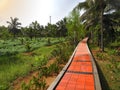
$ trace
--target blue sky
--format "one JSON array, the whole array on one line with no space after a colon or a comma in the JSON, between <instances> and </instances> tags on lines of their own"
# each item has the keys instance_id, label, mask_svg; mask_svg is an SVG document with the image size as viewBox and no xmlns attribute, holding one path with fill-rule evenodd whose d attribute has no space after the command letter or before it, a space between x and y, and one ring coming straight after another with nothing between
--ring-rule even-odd
<instances>
[{"instance_id":1,"label":"blue sky","mask_svg":"<svg viewBox=\"0 0 120 90\"><path fill-rule=\"evenodd\" d=\"M83 0L0 0L0 26L3 25L7 25L6 22L10 20L10 17L18 17L20 22L22 23L22 26L27 26L33 21L37 20L41 25L45 25L50 21L49 17L51 16L51 22L54 23L55 23L60 20L66 16L68 16L68 15L76 5L80 2L85 1Z\"/></svg>"}]
</instances>

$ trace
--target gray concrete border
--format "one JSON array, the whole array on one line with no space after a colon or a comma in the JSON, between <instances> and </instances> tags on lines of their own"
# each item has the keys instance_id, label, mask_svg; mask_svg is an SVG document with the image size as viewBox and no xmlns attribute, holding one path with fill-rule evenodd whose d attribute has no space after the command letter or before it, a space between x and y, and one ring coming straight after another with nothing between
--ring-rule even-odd
<instances>
[{"instance_id":1,"label":"gray concrete border","mask_svg":"<svg viewBox=\"0 0 120 90\"><path fill-rule=\"evenodd\" d=\"M95 83L95 90L102 90L100 81L98 71L96 66L95 61L91 52L88 46L88 43L87 46L91 59L93 68L94 79Z\"/></svg>"}]
</instances>

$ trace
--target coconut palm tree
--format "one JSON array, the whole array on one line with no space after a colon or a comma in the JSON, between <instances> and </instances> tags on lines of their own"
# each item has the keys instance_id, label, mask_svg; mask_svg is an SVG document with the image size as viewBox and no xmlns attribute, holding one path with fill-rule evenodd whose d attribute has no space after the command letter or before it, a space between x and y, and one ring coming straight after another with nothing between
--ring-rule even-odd
<instances>
[{"instance_id":1,"label":"coconut palm tree","mask_svg":"<svg viewBox=\"0 0 120 90\"><path fill-rule=\"evenodd\" d=\"M103 30L104 32L103 28L104 29L103 25L104 25L103 21L105 13L119 10L120 6L120 0L86 0L86 1L79 3L74 9L74 10L76 9L80 9L78 10L84 9L84 12L81 16L81 20L83 23L84 25L85 23L86 28L88 28L92 26L94 26L98 24L100 24L100 30L101 36L100 40L101 38L100 45L101 51L104 51L103 36Z\"/></svg>"},{"instance_id":2,"label":"coconut palm tree","mask_svg":"<svg viewBox=\"0 0 120 90\"><path fill-rule=\"evenodd\" d=\"M11 21L7 21L8 25L9 23L8 28L11 33L13 33L15 39L15 35L21 32L20 29L20 25L22 24L18 22L19 19L15 17L15 18L10 17Z\"/></svg>"},{"instance_id":3,"label":"coconut palm tree","mask_svg":"<svg viewBox=\"0 0 120 90\"><path fill-rule=\"evenodd\" d=\"M41 28L40 24L36 21L34 22L32 22L29 26L30 30L31 28L30 32L32 30L34 32L31 32L35 34L34 35L35 39L38 35L38 33L41 33Z\"/></svg>"},{"instance_id":4,"label":"coconut palm tree","mask_svg":"<svg viewBox=\"0 0 120 90\"><path fill-rule=\"evenodd\" d=\"M66 18L62 18L64 19L59 21L56 23L58 29L57 30L57 34L59 37L64 36L64 37L67 36L67 32L66 23Z\"/></svg>"}]
</instances>

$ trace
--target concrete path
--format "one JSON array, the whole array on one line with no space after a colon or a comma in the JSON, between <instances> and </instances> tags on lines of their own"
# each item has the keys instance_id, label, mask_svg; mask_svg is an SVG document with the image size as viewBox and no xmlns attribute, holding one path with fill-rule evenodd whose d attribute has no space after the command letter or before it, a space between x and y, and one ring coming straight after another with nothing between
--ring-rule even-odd
<instances>
[{"instance_id":1,"label":"concrete path","mask_svg":"<svg viewBox=\"0 0 120 90\"><path fill-rule=\"evenodd\" d=\"M87 45L87 42L88 38L83 39L80 43L79 43L69 61L63 69L56 79L51 85L48 89L49 90L101 90L101 87L99 79L98 74L95 63L91 54Z\"/></svg>"}]
</instances>

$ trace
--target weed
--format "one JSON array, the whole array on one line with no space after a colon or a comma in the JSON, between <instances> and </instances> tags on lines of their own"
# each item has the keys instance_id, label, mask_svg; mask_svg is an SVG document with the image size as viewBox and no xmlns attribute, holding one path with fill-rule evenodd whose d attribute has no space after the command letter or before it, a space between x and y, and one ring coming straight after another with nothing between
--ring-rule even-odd
<instances>
[{"instance_id":1,"label":"weed","mask_svg":"<svg viewBox=\"0 0 120 90\"><path fill-rule=\"evenodd\" d=\"M46 88L46 81L44 80L33 76L33 77L27 85L25 82L22 82L21 87L22 90L45 90Z\"/></svg>"},{"instance_id":2,"label":"weed","mask_svg":"<svg viewBox=\"0 0 120 90\"><path fill-rule=\"evenodd\" d=\"M108 54L111 55L119 55L119 54L118 50L114 49L112 49L108 51Z\"/></svg>"},{"instance_id":3,"label":"weed","mask_svg":"<svg viewBox=\"0 0 120 90\"><path fill-rule=\"evenodd\" d=\"M45 90L46 88L46 81L44 80L42 80L40 84L41 84L41 90Z\"/></svg>"},{"instance_id":4,"label":"weed","mask_svg":"<svg viewBox=\"0 0 120 90\"><path fill-rule=\"evenodd\" d=\"M57 73L58 75L59 71L59 65L56 63L54 63L50 65L49 68L50 75L51 75L55 73Z\"/></svg>"},{"instance_id":5,"label":"weed","mask_svg":"<svg viewBox=\"0 0 120 90\"><path fill-rule=\"evenodd\" d=\"M35 66L40 67L41 67L47 64L48 61L47 57L46 57L42 55L40 56L35 56L35 62L36 60L35 65Z\"/></svg>"},{"instance_id":6,"label":"weed","mask_svg":"<svg viewBox=\"0 0 120 90\"><path fill-rule=\"evenodd\" d=\"M43 76L48 77L50 74L49 68L47 67L43 67L41 73L43 73Z\"/></svg>"}]
</instances>

